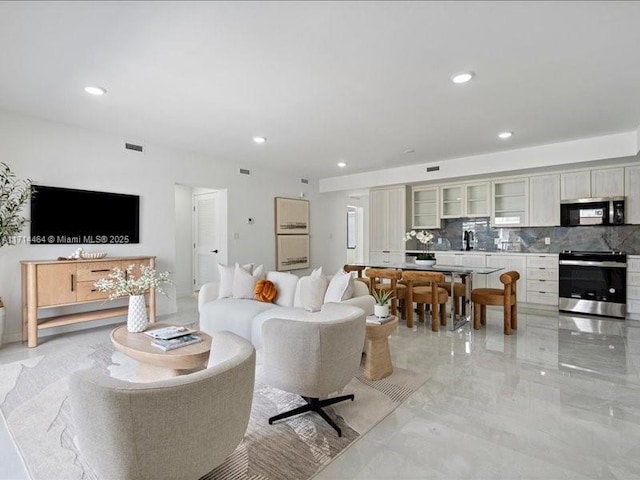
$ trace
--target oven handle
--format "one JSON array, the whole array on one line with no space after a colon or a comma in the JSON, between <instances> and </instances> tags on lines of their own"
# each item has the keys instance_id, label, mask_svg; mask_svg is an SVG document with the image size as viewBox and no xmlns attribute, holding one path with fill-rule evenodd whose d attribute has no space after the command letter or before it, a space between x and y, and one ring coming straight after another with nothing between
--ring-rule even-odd
<instances>
[{"instance_id":1,"label":"oven handle","mask_svg":"<svg viewBox=\"0 0 640 480\"><path fill-rule=\"evenodd\" d=\"M603 267L616 268L626 268L626 263L603 261L605 262L594 261L572 260L560 260L559 263L561 265L589 266Z\"/></svg>"}]
</instances>

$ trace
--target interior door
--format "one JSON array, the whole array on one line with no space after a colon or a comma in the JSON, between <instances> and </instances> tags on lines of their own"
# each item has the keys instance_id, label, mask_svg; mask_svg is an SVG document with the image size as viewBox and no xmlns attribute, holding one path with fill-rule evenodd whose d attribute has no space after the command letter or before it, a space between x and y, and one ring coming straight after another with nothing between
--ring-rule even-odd
<instances>
[{"instance_id":1,"label":"interior door","mask_svg":"<svg viewBox=\"0 0 640 480\"><path fill-rule=\"evenodd\" d=\"M218 280L217 265L222 254L221 231L219 220L219 192L208 192L193 195L194 229L194 288L198 289L205 283Z\"/></svg>"}]
</instances>

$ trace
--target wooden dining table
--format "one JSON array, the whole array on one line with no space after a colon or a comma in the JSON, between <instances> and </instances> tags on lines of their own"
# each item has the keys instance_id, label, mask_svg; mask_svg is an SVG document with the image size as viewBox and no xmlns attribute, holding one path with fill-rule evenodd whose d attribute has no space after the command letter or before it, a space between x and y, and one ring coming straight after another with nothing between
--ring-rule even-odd
<instances>
[{"instance_id":1,"label":"wooden dining table","mask_svg":"<svg viewBox=\"0 0 640 480\"><path fill-rule=\"evenodd\" d=\"M355 263L350 265L362 266L372 268L389 268L416 271L423 271L440 272L450 277L451 286L450 303L450 320L447 324L449 330L454 331L460 328L470 322L472 318L472 308L471 295L473 274L486 275L501 271L505 267L489 267L441 265L435 264L431 266L421 265L411 262L402 262L392 263L380 262L378 263L370 262L368 263ZM466 306L465 313L455 314L455 285L458 280L465 285L465 296L464 301ZM407 325L409 328L413 325Z\"/></svg>"}]
</instances>

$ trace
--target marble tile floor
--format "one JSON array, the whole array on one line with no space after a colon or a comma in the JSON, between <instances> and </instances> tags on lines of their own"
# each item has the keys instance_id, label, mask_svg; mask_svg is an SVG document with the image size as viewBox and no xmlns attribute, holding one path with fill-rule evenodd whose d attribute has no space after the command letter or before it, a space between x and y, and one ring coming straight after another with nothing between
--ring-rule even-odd
<instances>
[{"instance_id":1,"label":"marble tile floor","mask_svg":"<svg viewBox=\"0 0 640 480\"><path fill-rule=\"evenodd\" d=\"M468 325L455 332L443 331L434 333L422 324L408 330L402 323L389 339L395 366L427 373L432 378L402 405L354 444L316 476L315 480L350 479L640 479L640 358L640 322L565 316L555 313L520 310L518 333L506 338L502 333L501 311L489 309L488 327L476 332ZM21 479L27 476L4 426L0 424L0 479ZM38 347L39 354L64 342L106 341L111 327L102 327L51 338ZM194 300L182 299L176 316L162 319L190 324L198 317ZM0 348L0 364L31 356L31 351L17 343Z\"/></svg>"}]
</instances>

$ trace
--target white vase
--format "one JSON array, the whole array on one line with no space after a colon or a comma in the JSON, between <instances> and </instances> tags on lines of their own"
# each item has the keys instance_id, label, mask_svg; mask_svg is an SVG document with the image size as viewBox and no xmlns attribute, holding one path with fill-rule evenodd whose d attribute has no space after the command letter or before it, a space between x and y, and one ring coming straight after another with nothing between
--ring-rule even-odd
<instances>
[{"instance_id":1,"label":"white vase","mask_svg":"<svg viewBox=\"0 0 640 480\"><path fill-rule=\"evenodd\" d=\"M418 265L427 266L431 266L435 265L436 261L437 260L420 260L416 259L415 262Z\"/></svg>"},{"instance_id":2,"label":"white vase","mask_svg":"<svg viewBox=\"0 0 640 480\"><path fill-rule=\"evenodd\" d=\"M127 322L127 330L133 333L144 332L147 328L149 323L146 308L145 298L144 295L133 295L129 297L129 304Z\"/></svg>"},{"instance_id":3,"label":"white vase","mask_svg":"<svg viewBox=\"0 0 640 480\"><path fill-rule=\"evenodd\" d=\"M381 305L375 304L374 307L374 315L380 318L383 318L389 316L389 304Z\"/></svg>"}]
</instances>

